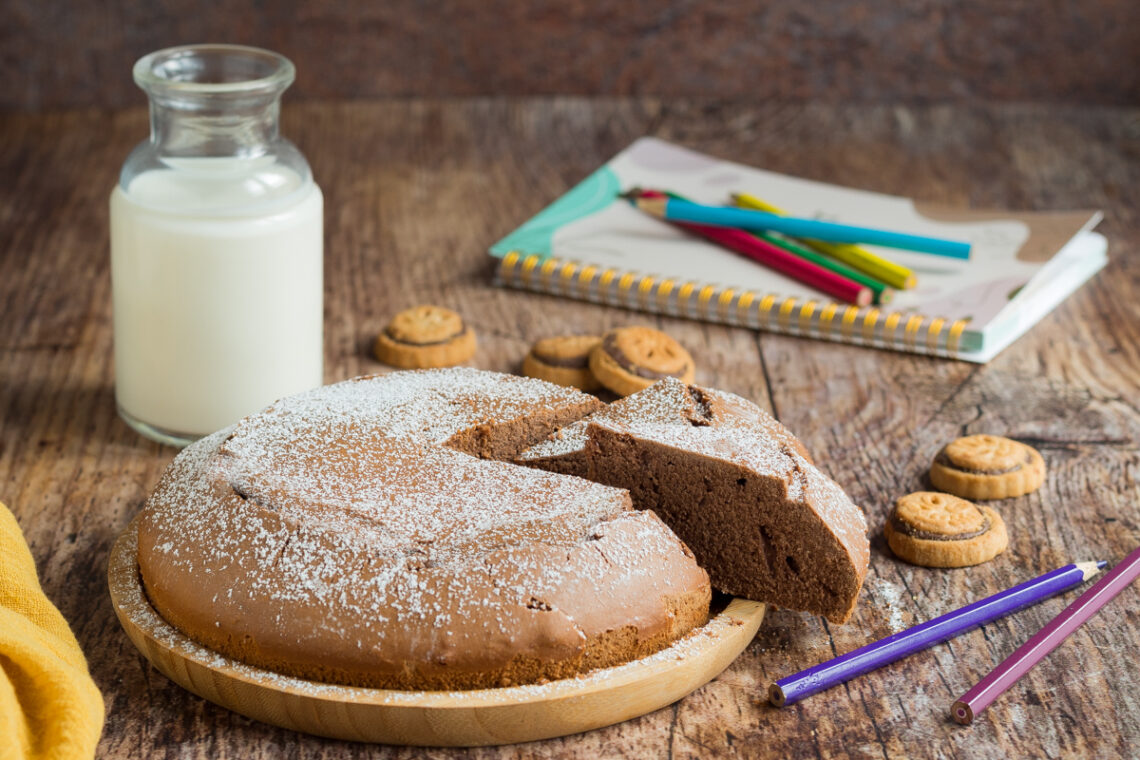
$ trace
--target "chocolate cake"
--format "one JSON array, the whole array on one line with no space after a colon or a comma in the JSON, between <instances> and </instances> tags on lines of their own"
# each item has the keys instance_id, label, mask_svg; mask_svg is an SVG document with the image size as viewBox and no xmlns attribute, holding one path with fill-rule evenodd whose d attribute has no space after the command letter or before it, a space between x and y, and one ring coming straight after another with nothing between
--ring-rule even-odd
<instances>
[{"instance_id":1,"label":"chocolate cake","mask_svg":"<svg viewBox=\"0 0 1140 760\"><path fill-rule=\"evenodd\" d=\"M140 517L138 562L146 595L161 616L192 638L232 658L285 674L338 683L404 689L463 689L537 682L628 661L660 649L708 619L709 579L685 546L652 512L633 510L627 492L581 479L502 462L603 405L585 393L536 380L462 369L396 373L348 381L288 398L186 448L168 468Z\"/></svg>"},{"instance_id":2,"label":"chocolate cake","mask_svg":"<svg viewBox=\"0 0 1140 760\"><path fill-rule=\"evenodd\" d=\"M666 379L592 414L521 454L519 463L630 490L636 508L655 511L686 543L709 574L714 587L726 593L820 614L835 622L845 622L852 612L868 566L869 552L864 515L832 480L815 467L798 441L783 426L753 404L733 394L688 385L676 379Z\"/></svg>"}]
</instances>

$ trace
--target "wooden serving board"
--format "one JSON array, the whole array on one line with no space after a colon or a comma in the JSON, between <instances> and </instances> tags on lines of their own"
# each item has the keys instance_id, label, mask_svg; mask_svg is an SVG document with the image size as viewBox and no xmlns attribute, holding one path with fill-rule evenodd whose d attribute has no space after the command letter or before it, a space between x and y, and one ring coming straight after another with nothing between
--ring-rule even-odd
<instances>
[{"instance_id":1,"label":"wooden serving board","mask_svg":"<svg viewBox=\"0 0 1140 760\"><path fill-rule=\"evenodd\" d=\"M617 723L657 710L682 698L720 674L750 643L764 618L765 604L735 598L703 627L663 651L638 661L544 684L470 691L416 692L331 685L286 676L245 665L195 643L165 622L150 604L142 588L137 562L137 519L118 537L111 554L108 573L110 591L116 614L132 642L159 671L193 693L256 720L304 732L348 740L424 746L472 746L516 743L567 735Z\"/></svg>"}]
</instances>

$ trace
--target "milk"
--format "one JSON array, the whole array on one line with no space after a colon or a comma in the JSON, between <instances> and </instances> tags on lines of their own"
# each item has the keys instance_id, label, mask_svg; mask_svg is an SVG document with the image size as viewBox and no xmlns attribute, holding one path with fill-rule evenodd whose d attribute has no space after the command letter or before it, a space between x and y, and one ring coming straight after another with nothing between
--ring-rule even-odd
<instances>
[{"instance_id":1,"label":"milk","mask_svg":"<svg viewBox=\"0 0 1140 760\"><path fill-rule=\"evenodd\" d=\"M323 379L322 318L322 193L314 183L280 164L228 158L199 158L167 161L174 169L149 169L114 189L110 199L116 401L126 421L150 435L185 442L228 425L283 396L320 385Z\"/></svg>"}]
</instances>

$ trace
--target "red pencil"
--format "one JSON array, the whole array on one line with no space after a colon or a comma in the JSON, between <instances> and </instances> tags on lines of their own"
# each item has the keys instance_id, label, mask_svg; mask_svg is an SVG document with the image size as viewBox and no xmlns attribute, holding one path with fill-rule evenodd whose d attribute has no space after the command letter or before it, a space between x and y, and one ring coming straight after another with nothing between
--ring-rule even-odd
<instances>
[{"instance_id":1,"label":"red pencil","mask_svg":"<svg viewBox=\"0 0 1140 760\"><path fill-rule=\"evenodd\" d=\"M953 719L962 724L968 724L992 702L1072 633L1106 603L1140 576L1140 548L1137 548L1098 582L1079 597L1062 612L952 705L951 712Z\"/></svg>"},{"instance_id":2,"label":"red pencil","mask_svg":"<svg viewBox=\"0 0 1140 760\"><path fill-rule=\"evenodd\" d=\"M770 244L740 229L687 223L674 223L679 227L696 235L710 240L772 268L844 302L865 306L871 303L873 296L871 289ZM665 194L654 191L645 191L637 195L639 199L666 198Z\"/></svg>"}]
</instances>

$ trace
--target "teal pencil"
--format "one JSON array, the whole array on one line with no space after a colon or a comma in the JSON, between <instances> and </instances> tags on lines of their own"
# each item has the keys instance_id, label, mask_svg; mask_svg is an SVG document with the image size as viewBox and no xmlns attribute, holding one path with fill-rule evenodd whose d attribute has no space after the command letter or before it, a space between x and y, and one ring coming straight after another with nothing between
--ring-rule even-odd
<instances>
[{"instance_id":1,"label":"teal pencil","mask_svg":"<svg viewBox=\"0 0 1140 760\"><path fill-rule=\"evenodd\" d=\"M793 237L844 243L863 243L929 253L960 259L968 259L971 247L969 243L823 221L781 216L769 213L738 208L707 206L674 199L642 199L636 203L643 211L669 221L751 230L783 233Z\"/></svg>"}]
</instances>

